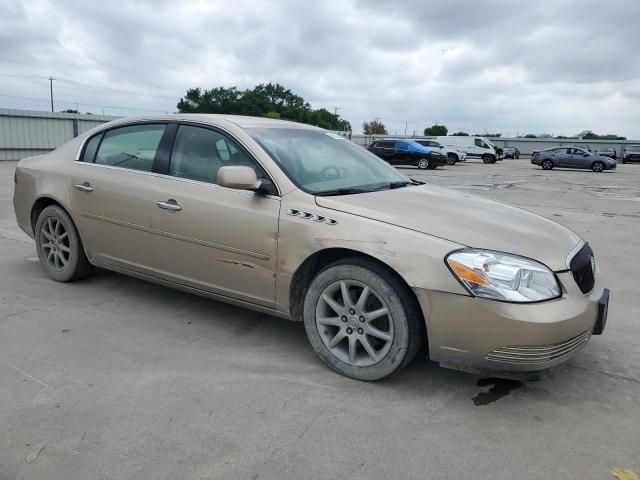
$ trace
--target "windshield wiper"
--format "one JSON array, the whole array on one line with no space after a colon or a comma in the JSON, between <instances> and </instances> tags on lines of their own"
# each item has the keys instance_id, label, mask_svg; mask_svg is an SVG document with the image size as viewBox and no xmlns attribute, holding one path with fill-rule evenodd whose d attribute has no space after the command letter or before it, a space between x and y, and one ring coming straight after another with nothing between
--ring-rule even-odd
<instances>
[{"instance_id":1,"label":"windshield wiper","mask_svg":"<svg viewBox=\"0 0 640 480\"><path fill-rule=\"evenodd\" d=\"M406 181L400 181L390 182L388 186L388 187L392 189L405 187L413 182L409 181L405 180Z\"/></svg>"},{"instance_id":2,"label":"windshield wiper","mask_svg":"<svg viewBox=\"0 0 640 480\"><path fill-rule=\"evenodd\" d=\"M317 192L314 194L317 196L333 196L353 194L366 193L371 192L371 189L367 189L352 187L347 188L342 188Z\"/></svg>"},{"instance_id":3,"label":"windshield wiper","mask_svg":"<svg viewBox=\"0 0 640 480\"><path fill-rule=\"evenodd\" d=\"M400 188L405 187L410 184L412 183L412 182L405 180L403 181L398 181L390 182L374 189L377 191Z\"/></svg>"}]
</instances>

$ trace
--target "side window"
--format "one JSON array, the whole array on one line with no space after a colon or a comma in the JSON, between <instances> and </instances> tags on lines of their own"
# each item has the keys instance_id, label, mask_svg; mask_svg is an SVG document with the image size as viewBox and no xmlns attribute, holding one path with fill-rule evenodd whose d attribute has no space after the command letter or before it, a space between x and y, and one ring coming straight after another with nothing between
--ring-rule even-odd
<instances>
[{"instance_id":1,"label":"side window","mask_svg":"<svg viewBox=\"0 0 640 480\"><path fill-rule=\"evenodd\" d=\"M98 134L93 137L86 143L82 156L81 161L83 162L92 163L94 162L98 146L102 137L102 134Z\"/></svg>"},{"instance_id":2,"label":"side window","mask_svg":"<svg viewBox=\"0 0 640 480\"><path fill-rule=\"evenodd\" d=\"M483 140L476 138L474 141L475 145L481 148L488 149L489 147Z\"/></svg>"},{"instance_id":3,"label":"side window","mask_svg":"<svg viewBox=\"0 0 640 480\"><path fill-rule=\"evenodd\" d=\"M410 150L409 147L409 145L405 142L398 142L395 144L395 148L400 151L405 151L405 152Z\"/></svg>"},{"instance_id":4,"label":"side window","mask_svg":"<svg viewBox=\"0 0 640 480\"><path fill-rule=\"evenodd\" d=\"M96 164L115 166L148 172L152 170L154 158L165 128L165 124L145 124L116 128L106 132L97 152L95 159Z\"/></svg>"},{"instance_id":5,"label":"side window","mask_svg":"<svg viewBox=\"0 0 640 480\"><path fill-rule=\"evenodd\" d=\"M255 169L255 164L234 142L220 133L209 129L181 124L178 129L171 157L169 172L172 176L209 183L217 183L218 170L224 166L249 166ZM256 173L260 177L260 171L256 169Z\"/></svg>"}]
</instances>

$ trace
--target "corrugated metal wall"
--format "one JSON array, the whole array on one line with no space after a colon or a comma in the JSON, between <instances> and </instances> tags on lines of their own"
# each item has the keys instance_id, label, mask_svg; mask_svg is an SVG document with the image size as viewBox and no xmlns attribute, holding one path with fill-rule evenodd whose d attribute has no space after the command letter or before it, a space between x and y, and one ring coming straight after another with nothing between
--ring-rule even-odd
<instances>
[{"instance_id":1,"label":"corrugated metal wall","mask_svg":"<svg viewBox=\"0 0 640 480\"><path fill-rule=\"evenodd\" d=\"M56 113L21 110L0 109L0 160L15 160L45 153L54 149L78 135L103 123L113 120L119 117L82 114Z\"/></svg>"}]
</instances>

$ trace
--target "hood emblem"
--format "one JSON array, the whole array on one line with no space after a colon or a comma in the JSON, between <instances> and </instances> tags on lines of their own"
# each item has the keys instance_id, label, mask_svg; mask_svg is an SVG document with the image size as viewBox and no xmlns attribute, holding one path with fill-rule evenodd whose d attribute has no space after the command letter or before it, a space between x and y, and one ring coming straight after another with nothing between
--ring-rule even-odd
<instances>
[{"instance_id":1,"label":"hood emblem","mask_svg":"<svg viewBox=\"0 0 640 480\"><path fill-rule=\"evenodd\" d=\"M316 222L323 223L329 225L336 225L339 221L325 216L312 213L295 209L290 208L286 211L288 215L295 216L307 220L312 220Z\"/></svg>"}]
</instances>

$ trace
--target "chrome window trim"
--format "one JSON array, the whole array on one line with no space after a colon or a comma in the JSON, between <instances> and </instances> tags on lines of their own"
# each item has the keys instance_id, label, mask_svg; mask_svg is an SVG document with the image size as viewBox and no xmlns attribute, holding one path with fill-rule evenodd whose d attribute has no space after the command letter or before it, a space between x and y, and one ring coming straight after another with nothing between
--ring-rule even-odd
<instances>
[{"instance_id":1,"label":"chrome window trim","mask_svg":"<svg viewBox=\"0 0 640 480\"><path fill-rule=\"evenodd\" d=\"M251 153L251 149L243 142L224 127L206 122L197 120L188 120L178 119L172 120L166 119L160 120L146 119L144 120L138 120L124 121L115 125L106 126L90 135L86 136L81 143L75 155L75 162L85 164L90 164L90 163L81 161L81 154L86 143L95 136L112 129L134 125L155 124L167 124L174 123L180 125L188 125L192 124L199 125L215 129L218 129L242 146L256 163L260 165L264 172L268 175L271 182L275 187L277 191L276 197L281 198L282 192L279 186L263 163ZM112 167L128 171L136 171L136 170L119 167ZM208 185L220 185L203 182L193 181L195 182ZM169 175L157 174L163 177L176 178ZM110 167L110 166L91 163L96 166ZM137 170L138 172L147 173L155 173L153 172L145 172ZM274 195L265 195L268 197L274 197ZM185 181L190 179L180 179Z\"/></svg>"},{"instance_id":2,"label":"chrome window trim","mask_svg":"<svg viewBox=\"0 0 640 480\"><path fill-rule=\"evenodd\" d=\"M152 172L150 172L122 167L78 161L77 164L98 168L102 168L134 173L167 179L171 180L184 182L222 189L226 191L230 191L242 193L248 195L257 195L256 192L249 190L235 189L224 187L218 184L214 183L205 182L184 178ZM271 195L260 195L263 197L277 200L281 200L281 196Z\"/></svg>"},{"instance_id":3,"label":"chrome window trim","mask_svg":"<svg viewBox=\"0 0 640 480\"><path fill-rule=\"evenodd\" d=\"M571 268L570 265L571 261L576 254L583 248L585 244L585 240L580 240L580 242L570 251L565 260L565 264L566 264L568 270L572 269Z\"/></svg>"}]
</instances>

